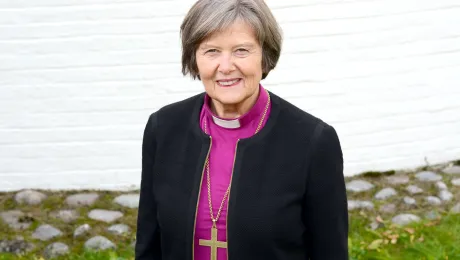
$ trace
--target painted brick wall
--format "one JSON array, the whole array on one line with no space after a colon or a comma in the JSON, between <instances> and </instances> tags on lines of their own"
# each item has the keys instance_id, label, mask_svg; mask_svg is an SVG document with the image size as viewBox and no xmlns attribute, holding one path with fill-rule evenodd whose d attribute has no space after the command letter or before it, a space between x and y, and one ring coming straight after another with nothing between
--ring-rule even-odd
<instances>
[{"instance_id":1,"label":"painted brick wall","mask_svg":"<svg viewBox=\"0 0 460 260\"><path fill-rule=\"evenodd\" d=\"M139 186L140 177L142 132L148 116L162 106L202 91L200 83L183 77L180 72L180 50L178 29L183 16L192 4L193 0L40 0L0 0L0 191L27 188L45 188L58 189L81 188L122 189ZM364 171L414 167L422 164L442 162L460 158L460 3L456 0L267 0L284 30L285 39L283 52L279 65L263 83L270 90L336 127L341 140L344 153L346 176Z\"/></svg>"}]
</instances>

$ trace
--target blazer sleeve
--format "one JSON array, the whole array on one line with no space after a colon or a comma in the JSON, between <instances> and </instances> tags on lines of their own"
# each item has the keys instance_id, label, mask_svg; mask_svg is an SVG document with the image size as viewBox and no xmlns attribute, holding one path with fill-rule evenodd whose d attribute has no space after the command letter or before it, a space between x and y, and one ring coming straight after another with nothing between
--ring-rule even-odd
<instances>
[{"instance_id":1,"label":"blazer sleeve","mask_svg":"<svg viewBox=\"0 0 460 260\"><path fill-rule=\"evenodd\" d=\"M306 193L305 222L307 230L306 237L308 253L308 259L313 260L348 260L348 220L347 199L345 183L343 172L343 156L338 136L334 128L322 121L317 127L310 158Z\"/></svg>"},{"instance_id":2,"label":"blazer sleeve","mask_svg":"<svg viewBox=\"0 0 460 260\"><path fill-rule=\"evenodd\" d=\"M135 249L135 260L161 260L160 230L157 218L157 208L155 202L152 186L153 182L153 168L156 146L156 137L155 139L157 120L157 116L154 112L149 118L144 131L142 145L142 169L140 189L140 197L138 210L137 225Z\"/></svg>"}]
</instances>

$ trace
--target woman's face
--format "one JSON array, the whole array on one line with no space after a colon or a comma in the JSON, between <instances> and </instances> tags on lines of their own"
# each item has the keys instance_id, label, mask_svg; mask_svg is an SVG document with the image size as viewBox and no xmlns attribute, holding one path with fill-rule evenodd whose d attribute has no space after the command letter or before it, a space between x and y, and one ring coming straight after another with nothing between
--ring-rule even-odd
<instances>
[{"instance_id":1,"label":"woman's face","mask_svg":"<svg viewBox=\"0 0 460 260\"><path fill-rule=\"evenodd\" d=\"M224 31L213 34L202 42L196 52L196 57L199 74L207 93L213 100L218 102L222 105L238 105L243 103L248 100L255 100L257 97L259 84L262 77L262 49L257 40L253 30L247 23L238 21Z\"/></svg>"}]
</instances>

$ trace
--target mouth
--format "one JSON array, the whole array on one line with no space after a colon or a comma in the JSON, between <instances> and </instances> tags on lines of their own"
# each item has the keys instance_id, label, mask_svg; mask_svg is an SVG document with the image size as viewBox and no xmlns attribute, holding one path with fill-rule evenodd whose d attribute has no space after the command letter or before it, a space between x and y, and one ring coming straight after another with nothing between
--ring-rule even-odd
<instances>
[{"instance_id":1,"label":"mouth","mask_svg":"<svg viewBox=\"0 0 460 260\"><path fill-rule=\"evenodd\" d=\"M231 87L236 85L240 83L239 82L243 79L239 78L237 78L235 79L218 80L217 79L217 84L222 87Z\"/></svg>"}]
</instances>

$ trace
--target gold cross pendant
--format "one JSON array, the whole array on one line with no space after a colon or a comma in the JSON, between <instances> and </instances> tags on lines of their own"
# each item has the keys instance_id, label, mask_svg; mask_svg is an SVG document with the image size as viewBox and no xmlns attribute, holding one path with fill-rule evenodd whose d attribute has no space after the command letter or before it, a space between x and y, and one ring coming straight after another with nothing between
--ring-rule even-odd
<instances>
[{"instance_id":1,"label":"gold cross pendant","mask_svg":"<svg viewBox=\"0 0 460 260\"><path fill-rule=\"evenodd\" d=\"M207 240L201 239L199 241L199 245L204 246L209 246L211 249L211 256L210 260L217 260L217 248L227 248L227 242L218 241L217 238L217 233L218 231L215 225L213 225L213 226L211 229L211 240Z\"/></svg>"}]
</instances>

